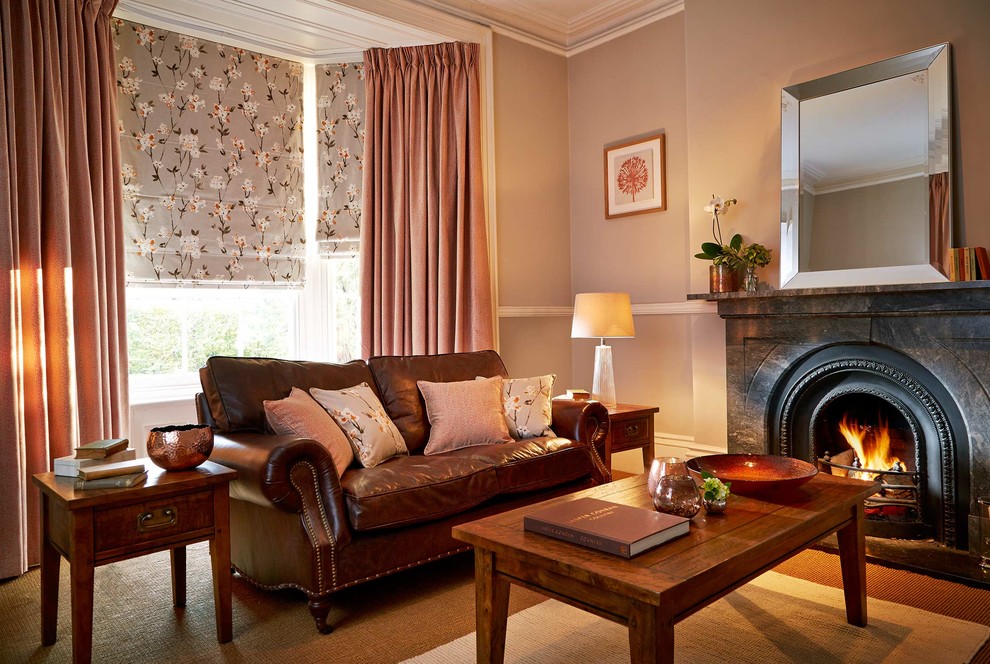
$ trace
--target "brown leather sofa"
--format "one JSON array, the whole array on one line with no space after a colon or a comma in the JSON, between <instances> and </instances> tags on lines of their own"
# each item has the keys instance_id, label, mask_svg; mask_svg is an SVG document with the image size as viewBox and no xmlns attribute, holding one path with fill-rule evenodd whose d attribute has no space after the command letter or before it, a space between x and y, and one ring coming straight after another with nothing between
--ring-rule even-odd
<instances>
[{"instance_id":1,"label":"brown leather sofa","mask_svg":"<svg viewBox=\"0 0 990 664\"><path fill-rule=\"evenodd\" d=\"M331 595L340 589L470 549L450 536L453 525L605 482L610 474L602 461L608 426L607 410L598 402L553 401L552 428L558 437L463 448L443 455L422 455L430 427L416 381L448 382L508 374L501 359L494 350L433 356L380 357L340 364L253 358L211 357L200 371L203 393L196 397L200 422L210 424L216 433L212 460L238 470L240 476L231 486L232 564L241 575L263 588L296 588L305 592L318 629L326 634ZM411 455L393 458L371 469L354 464L339 477L327 449L313 440L272 434L266 422L263 401L287 397L292 387L341 389L366 381L375 391L406 442Z\"/></svg>"}]
</instances>

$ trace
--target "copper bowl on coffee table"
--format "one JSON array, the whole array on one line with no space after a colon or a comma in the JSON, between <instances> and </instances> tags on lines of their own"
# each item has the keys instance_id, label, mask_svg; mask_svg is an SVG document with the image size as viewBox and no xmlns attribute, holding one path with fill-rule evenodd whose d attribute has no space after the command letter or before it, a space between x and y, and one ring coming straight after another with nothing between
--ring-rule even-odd
<instances>
[{"instance_id":1,"label":"copper bowl on coffee table","mask_svg":"<svg viewBox=\"0 0 990 664\"><path fill-rule=\"evenodd\" d=\"M702 472L706 472L725 482L731 482L731 492L743 495L791 491L813 478L819 470L810 463L794 458L772 455L734 454L719 454L698 457L687 461L689 472L700 484Z\"/></svg>"}]
</instances>

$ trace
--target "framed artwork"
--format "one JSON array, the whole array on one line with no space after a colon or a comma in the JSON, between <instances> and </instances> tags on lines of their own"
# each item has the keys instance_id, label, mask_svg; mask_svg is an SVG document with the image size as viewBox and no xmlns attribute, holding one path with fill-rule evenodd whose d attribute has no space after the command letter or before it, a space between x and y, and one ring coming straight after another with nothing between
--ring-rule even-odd
<instances>
[{"instance_id":1,"label":"framed artwork","mask_svg":"<svg viewBox=\"0 0 990 664\"><path fill-rule=\"evenodd\" d=\"M631 215L666 210L665 183L665 134L659 134L604 148L604 175L606 220Z\"/></svg>"}]
</instances>

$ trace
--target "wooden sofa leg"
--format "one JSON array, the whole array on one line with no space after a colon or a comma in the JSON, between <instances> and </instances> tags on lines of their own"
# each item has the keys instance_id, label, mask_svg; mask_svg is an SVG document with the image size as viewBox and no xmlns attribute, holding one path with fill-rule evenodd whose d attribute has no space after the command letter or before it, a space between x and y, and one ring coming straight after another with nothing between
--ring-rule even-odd
<instances>
[{"instance_id":1,"label":"wooden sofa leg","mask_svg":"<svg viewBox=\"0 0 990 664\"><path fill-rule=\"evenodd\" d=\"M332 625L328 624L327 620L331 605L329 597L325 596L323 597L314 597L309 599L308 606L311 614L315 620L318 631L322 634L330 634L333 630Z\"/></svg>"}]
</instances>

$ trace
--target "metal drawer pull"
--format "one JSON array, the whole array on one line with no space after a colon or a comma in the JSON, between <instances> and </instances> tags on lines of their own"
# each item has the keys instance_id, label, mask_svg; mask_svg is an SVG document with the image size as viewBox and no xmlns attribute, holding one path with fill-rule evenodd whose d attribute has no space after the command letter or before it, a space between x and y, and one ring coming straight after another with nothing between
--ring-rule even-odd
<instances>
[{"instance_id":1,"label":"metal drawer pull","mask_svg":"<svg viewBox=\"0 0 990 664\"><path fill-rule=\"evenodd\" d=\"M639 433L639 425L635 424L631 424L625 426L624 432L626 437L633 437Z\"/></svg>"},{"instance_id":2,"label":"metal drawer pull","mask_svg":"<svg viewBox=\"0 0 990 664\"><path fill-rule=\"evenodd\" d=\"M177 523L177 509L174 507L166 507L160 510L160 519L154 522L151 520L155 518L155 511L144 512L138 515L137 519L139 532L143 532L173 526Z\"/></svg>"}]
</instances>

